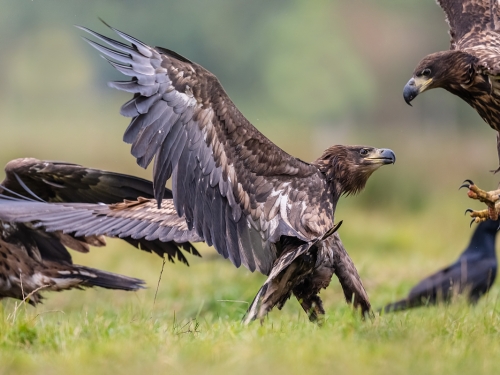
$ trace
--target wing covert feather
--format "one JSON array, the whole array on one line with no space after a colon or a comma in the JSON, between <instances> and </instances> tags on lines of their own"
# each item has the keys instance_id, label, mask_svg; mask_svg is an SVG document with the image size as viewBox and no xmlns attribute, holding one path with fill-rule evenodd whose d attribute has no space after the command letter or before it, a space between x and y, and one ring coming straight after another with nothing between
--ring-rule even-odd
<instances>
[{"instance_id":1,"label":"wing covert feather","mask_svg":"<svg viewBox=\"0 0 500 375\"><path fill-rule=\"evenodd\" d=\"M476 34L482 31L491 31L500 29L500 11L498 1L492 0L466 0L462 1L450 0L436 0L437 4L441 6L446 16L446 20L449 26L451 49L462 49L463 43L467 43L467 38L463 39L470 34Z\"/></svg>"},{"instance_id":2,"label":"wing covert feather","mask_svg":"<svg viewBox=\"0 0 500 375\"><path fill-rule=\"evenodd\" d=\"M174 204L179 214L185 216L189 229L193 228L209 244L213 244L217 251L238 266L242 263L251 270L257 269L266 275L270 270L275 256L271 253L263 255L264 251L270 251L269 241L277 241L281 235L292 233L305 241L315 240L320 234L299 217L313 210L326 218L328 228L333 226L333 209L330 197L321 196L326 204L321 205L314 195L319 191L326 191L326 180L315 166L290 156L258 131L241 113L227 95L216 77L204 68L166 49L149 46L117 30L111 28L132 45L126 45L85 28L80 28L109 45L111 49L94 42L89 43L107 57L116 69L133 79L127 83L110 83L112 87L133 93L134 97L122 107L122 114L133 118L124 136L124 141L132 144L132 153L141 167L147 167L154 157L153 174L155 197L160 205L167 180L172 176ZM221 236L220 232L225 226L227 235ZM293 210L293 221L287 218ZM306 194L292 194L296 190ZM292 200L300 195L302 200ZM291 208L300 205L300 210Z\"/></svg>"},{"instance_id":3,"label":"wing covert feather","mask_svg":"<svg viewBox=\"0 0 500 375\"><path fill-rule=\"evenodd\" d=\"M196 232L188 229L185 220L178 216L171 200L165 200L163 207L158 209L154 200L142 198L136 201L126 201L112 205L80 203L51 203L27 201L0 195L0 221L27 224L31 224L37 227L43 227L46 231L67 233L77 238L101 236L118 237L143 250L156 253L161 256L167 255L171 261L176 257L184 263L188 263L180 249L181 248L195 255L199 255L198 251L188 242L199 242L204 240Z\"/></svg>"},{"instance_id":4,"label":"wing covert feather","mask_svg":"<svg viewBox=\"0 0 500 375\"><path fill-rule=\"evenodd\" d=\"M25 186L41 199L47 202L64 202L101 203L110 204L123 201L124 199L133 200L139 197L149 198L153 197L153 187L151 182L144 179L124 174L83 167L79 165L64 162L44 161L32 158L23 158L10 161L5 167L6 177L0 185L0 193L9 196L13 195L8 190L13 191L21 195L33 198L20 183L19 178ZM172 198L171 192L166 189L164 198Z\"/></svg>"}]
</instances>

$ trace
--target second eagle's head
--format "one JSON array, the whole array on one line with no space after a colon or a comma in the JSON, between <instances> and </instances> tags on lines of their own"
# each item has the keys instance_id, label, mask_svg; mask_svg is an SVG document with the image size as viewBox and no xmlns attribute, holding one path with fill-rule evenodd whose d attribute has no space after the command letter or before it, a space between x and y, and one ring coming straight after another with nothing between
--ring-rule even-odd
<instances>
[{"instance_id":1,"label":"second eagle's head","mask_svg":"<svg viewBox=\"0 0 500 375\"><path fill-rule=\"evenodd\" d=\"M427 56L421 60L415 69L411 78L405 86L403 92L403 96L406 103L411 106L411 101L421 93L430 89L440 87L458 94L463 89L462 85L467 85L471 83L476 72L475 67L477 58L467 53L457 50L451 50L434 53Z\"/></svg>"}]
</instances>

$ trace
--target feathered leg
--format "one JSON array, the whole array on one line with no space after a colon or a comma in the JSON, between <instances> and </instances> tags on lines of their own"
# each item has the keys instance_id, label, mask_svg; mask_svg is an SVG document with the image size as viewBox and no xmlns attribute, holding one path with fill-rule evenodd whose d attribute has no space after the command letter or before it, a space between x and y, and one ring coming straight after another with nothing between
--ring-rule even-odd
<instances>
[{"instance_id":1,"label":"feathered leg","mask_svg":"<svg viewBox=\"0 0 500 375\"><path fill-rule=\"evenodd\" d=\"M249 308L243 320L243 324L248 324L252 321L258 318L262 322L267 313L271 311L274 306L278 304L283 307L286 301L290 296L291 292L292 282L296 265L292 263L278 278L268 279L266 282L260 289Z\"/></svg>"},{"instance_id":2,"label":"feathered leg","mask_svg":"<svg viewBox=\"0 0 500 375\"><path fill-rule=\"evenodd\" d=\"M316 323L320 325L324 322L324 316L325 312L321 298L316 294L304 299L300 299L297 297L302 307L307 314L310 321Z\"/></svg>"},{"instance_id":3,"label":"feathered leg","mask_svg":"<svg viewBox=\"0 0 500 375\"><path fill-rule=\"evenodd\" d=\"M258 318L262 321L269 311L277 305L280 310L289 298L293 289L297 286L302 284L309 278L315 268L318 257L318 246L322 241L329 240L342 224L342 220L330 229L319 239L313 242L307 243L293 237L283 237L280 243L281 248L280 257L276 260L266 281L260 289L246 313L243 319L243 324L248 324L252 321ZM324 314L321 301L318 297L310 302L311 306L318 306L317 312ZM314 291L309 292L308 296L316 295L319 288ZM310 308L306 304L305 311L309 314ZM331 270L327 285L328 285L333 272ZM310 299L304 298L307 304Z\"/></svg>"},{"instance_id":4,"label":"feathered leg","mask_svg":"<svg viewBox=\"0 0 500 375\"><path fill-rule=\"evenodd\" d=\"M347 303L352 303L355 308L360 308L363 317L370 314L371 306L369 299L361 279L353 262L343 245L338 235L336 235L331 237L332 241L331 245L333 250L333 256L335 272L343 289L344 295Z\"/></svg>"}]
</instances>

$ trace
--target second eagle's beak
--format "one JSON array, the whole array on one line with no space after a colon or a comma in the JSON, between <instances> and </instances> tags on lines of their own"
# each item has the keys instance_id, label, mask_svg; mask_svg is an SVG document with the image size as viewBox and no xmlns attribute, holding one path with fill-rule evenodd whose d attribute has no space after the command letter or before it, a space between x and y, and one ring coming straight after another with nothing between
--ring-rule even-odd
<instances>
[{"instance_id":1,"label":"second eagle's beak","mask_svg":"<svg viewBox=\"0 0 500 375\"><path fill-rule=\"evenodd\" d=\"M406 103L411 106L411 101L422 92L426 90L432 81L432 78L428 79L424 79L420 77L415 78L411 78L405 86L403 92L403 96Z\"/></svg>"}]
</instances>

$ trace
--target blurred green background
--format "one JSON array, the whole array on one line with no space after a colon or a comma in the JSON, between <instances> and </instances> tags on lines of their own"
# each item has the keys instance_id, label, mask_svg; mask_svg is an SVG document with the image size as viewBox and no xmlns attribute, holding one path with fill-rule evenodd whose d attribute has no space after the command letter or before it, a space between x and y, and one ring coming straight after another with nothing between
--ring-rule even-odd
<instances>
[{"instance_id":1,"label":"blurred green background","mask_svg":"<svg viewBox=\"0 0 500 375\"><path fill-rule=\"evenodd\" d=\"M119 108L130 96L106 87L106 81L124 78L79 37L85 34L72 25L81 25L114 37L97 17L149 44L167 47L203 65L217 75L233 100L255 126L285 150L304 160L313 160L331 144L363 144L394 149L398 162L375 173L360 196L341 199L336 217L345 221L340 233L361 274L375 306L403 293L418 279L453 260L465 246L471 233L462 211L468 207L482 207L466 198L466 192L456 190L465 178L472 178L481 188L495 188L499 179L488 171L497 167L495 133L461 99L437 89L415 99L413 109L404 103L401 91L419 60L428 53L449 48L449 39L443 13L434 1L386 0L317 1L281 0L192 0L174 1L152 0L63 1L47 0L0 0L0 165L20 156L69 161L95 167L150 177L152 171L139 169L121 138L129 120L118 115ZM263 278L243 270L234 270L229 262L213 256L213 250L202 249L207 259L195 260L191 274L183 265L166 265L162 287L176 291L163 298L163 308L180 311L187 317L209 311L230 312L234 308L214 301L227 298L251 300ZM93 250L90 255L74 255L78 262L145 278L155 288L162 260L139 253L113 240L110 250ZM52 294L42 309L74 305L78 308L95 301L96 296L126 300L130 295L98 291ZM343 306L341 291L335 280L325 296L328 306ZM187 291L193 294L192 301L173 299ZM149 291L139 297L151 305L154 290ZM198 293L215 306L200 302ZM292 311L301 311L296 303L290 303ZM235 309L240 315L245 309L238 305ZM206 275L195 270L207 269ZM213 287L220 278L216 293Z\"/></svg>"},{"instance_id":2,"label":"blurred green background","mask_svg":"<svg viewBox=\"0 0 500 375\"><path fill-rule=\"evenodd\" d=\"M418 97L410 108L402 99L402 90L418 61L428 53L448 48L449 41L443 13L433 0L351 0L347 1L263 0L84 0L0 0L0 166L17 157L63 160L150 178L151 171L139 169L121 137L129 121L117 112L130 95L107 88L106 81L123 78L79 37L85 34L72 25L82 25L109 36L115 37L97 18L149 44L167 47L197 62L216 74L235 103L255 126L285 150L304 160L313 160L332 144L363 144L394 149L398 162L375 173L360 196L342 198L335 217L344 221L340 234L358 269L375 308L406 293L416 281L454 260L466 245L472 232L463 213L466 207L481 208L456 189L468 177L486 189L496 188L499 178L488 171L497 167L495 134L466 103L440 89ZM166 264L154 303L162 261L113 239L108 248L73 255L75 262L146 279L150 289L133 293L96 290L50 293L42 306L17 310L13 301L1 301L0 373L88 373L89 367L96 373L135 372L191 369L193 373L301 373L314 372L368 373L374 369L386 373L490 373L495 369L499 327L497 302L500 289L496 286L474 311L461 303L452 309L437 308L379 318L365 324L350 313L336 279L322 295L327 313L327 325L323 331L309 324L296 300L289 301L283 311L273 311L264 327L242 328L237 324L265 277L235 267L202 245L203 259L188 257L192 266Z\"/></svg>"}]
</instances>

